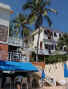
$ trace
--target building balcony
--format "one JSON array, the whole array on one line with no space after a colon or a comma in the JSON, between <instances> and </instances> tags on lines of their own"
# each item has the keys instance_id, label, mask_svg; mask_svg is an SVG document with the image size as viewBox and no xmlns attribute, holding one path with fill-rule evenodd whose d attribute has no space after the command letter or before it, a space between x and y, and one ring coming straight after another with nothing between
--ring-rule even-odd
<instances>
[{"instance_id":1,"label":"building balcony","mask_svg":"<svg viewBox=\"0 0 68 89\"><path fill-rule=\"evenodd\" d=\"M11 61L24 62L30 61L29 60L29 58L22 54L23 53L17 52L8 52L8 60Z\"/></svg>"},{"instance_id":2,"label":"building balcony","mask_svg":"<svg viewBox=\"0 0 68 89\"><path fill-rule=\"evenodd\" d=\"M23 40L18 38L13 37L9 37L8 40L8 45L16 46L21 47L23 47Z\"/></svg>"}]
</instances>

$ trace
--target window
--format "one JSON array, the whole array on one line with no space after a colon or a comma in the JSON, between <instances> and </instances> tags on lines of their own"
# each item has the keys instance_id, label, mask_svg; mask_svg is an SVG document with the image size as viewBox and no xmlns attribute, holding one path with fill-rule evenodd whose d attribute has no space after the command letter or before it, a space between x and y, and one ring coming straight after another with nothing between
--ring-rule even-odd
<instances>
[{"instance_id":1,"label":"window","mask_svg":"<svg viewBox=\"0 0 68 89\"><path fill-rule=\"evenodd\" d=\"M40 49L42 49L42 42L40 42Z\"/></svg>"},{"instance_id":2,"label":"window","mask_svg":"<svg viewBox=\"0 0 68 89\"><path fill-rule=\"evenodd\" d=\"M49 52L51 55L51 50L49 48Z\"/></svg>"},{"instance_id":3,"label":"window","mask_svg":"<svg viewBox=\"0 0 68 89\"><path fill-rule=\"evenodd\" d=\"M61 46L60 49L61 50L64 48Z\"/></svg>"},{"instance_id":4,"label":"window","mask_svg":"<svg viewBox=\"0 0 68 89\"><path fill-rule=\"evenodd\" d=\"M59 34L59 37L61 37L61 34Z\"/></svg>"},{"instance_id":5,"label":"window","mask_svg":"<svg viewBox=\"0 0 68 89\"><path fill-rule=\"evenodd\" d=\"M57 50L57 46L55 44L55 50Z\"/></svg>"},{"instance_id":6,"label":"window","mask_svg":"<svg viewBox=\"0 0 68 89\"><path fill-rule=\"evenodd\" d=\"M7 41L8 33L8 27L3 25L0 25L0 41L2 41L6 42Z\"/></svg>"},{"instance_id":7,"label":"window","mask_svg":"<svg viewBox=\"0 0 68 89\"><path fill-rule=\"evenodd\" d=\"M54 46L52 44L51 47L52 51L54 48Z\"/></svg>"},{"instance_id":8,"label":"window","mask_svg":"<svg viewBox=\"0 0 68 89\"><path fill-rule=\"evenodd\" d=\"M66 47L64 47L64 51L67 51Z\"/></svg>"},{"instance_id":9,"label":"window","mask_svg":"<svg viewBox=\"0 0 68 89\"><path fill-rule=\"evenodd\" d=\"M53 36L53 32L49 33L52 35L50 36Z\"/></svg>"},{"instance_id":10,"label":"window","mask_svg":"<svg viewBox=\"0 0 68 89\"><path fill-rule=\"evenodd\" d=\"M34 41L34 36L32 36L32 40Z\"/></svg>"},{"instance_id":11,"label":"window","mask_svg":"<svg viewBox=\"0 0 68 89\"><path fill-rule=\"evenodd\" d=\"M51 36L48 36L48 39L51 39Z\"/></svg>"},{"instance_id":12,"label":"window","mask_svg":"<svg viewBox=\"0 0 68 89\"><path fill-rule=\"evenodd\" d=\"M57 37L57 35L55 31L54 33L54 37Z\"/></svg>"},{"instance_id":13,"label":"window","mask_svg":"<svg viewBox=\"0 0 68 89\"><path fill-rule=\"evenodd\" d=\"M47 33L48 35L47 30L45 30L44 33L45 34L47 35Z\"/></svg>"},{"instance_id":14,"label":"window","mask_svg":"<svg viewBox=\"0 0 68 89\"><path fill-rule=\"evenodd\" d=\"M48 44L45 44L45 49L48 49Z\"/></svg>"},{"instance_id":15,"label":"window","mask_svg":"<svg viewBox=\"0 0 68 89\"><path fill-rule=\"evenodd\" d=\"M54 45L45 44L45 49L52 50L54 49Z\"/></svg>"}]
</instances>

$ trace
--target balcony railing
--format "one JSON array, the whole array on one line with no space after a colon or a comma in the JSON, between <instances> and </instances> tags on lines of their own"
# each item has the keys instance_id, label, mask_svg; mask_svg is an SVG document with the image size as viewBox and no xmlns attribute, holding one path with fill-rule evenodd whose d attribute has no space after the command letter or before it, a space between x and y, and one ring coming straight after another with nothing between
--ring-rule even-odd
<instances>
[{"instance_id":1,"label":"balcony railing","mask_svg":"<svg viewBox=\"0 0 68 89\"><path fill-rule=\"evenodd\" d=\"M29 58L24 55L21 54L23 53L15 52L8 52L8 60L11 61L23 61L21 62L29 61Z\"/></svg>"},{"instance_id":2,"label":"balcony railing","mask_svg":"<svg viewBox=\"0 0 68 89\"><path fill-rule=\"evenodd\" d=\"M23 47L23 41L24 40L13 37L9 37L8 40L8 45L19 46L19 47Z\"/></svg>"}]
</instances>

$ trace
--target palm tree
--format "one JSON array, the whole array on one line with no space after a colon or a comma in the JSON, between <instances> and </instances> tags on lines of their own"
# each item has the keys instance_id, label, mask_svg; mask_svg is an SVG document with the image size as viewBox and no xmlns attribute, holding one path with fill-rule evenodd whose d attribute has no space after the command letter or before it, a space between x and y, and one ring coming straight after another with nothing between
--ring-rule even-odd
<instances>
[{"instance_id":1,"label":"palm tree","mask_svg":"<svg viewBox=\"0 0 68 89\"><path fill-rule=\"evenodd\" d=\"M29 36L31 31L30 27L28 27L27 16L25 16L25 15L20 13L17 17L16 15L16 18L12 21L16 24L16 28L18 28L18 30L21 30L22 28L21 35L24 40L24 37L28 37ZM23 41L23 45L24 47L24 43Z\"/></svg>"},{"instance_id":2,"label":"palm tree","mask_svg":"<svg viewBox=\"0 0 68 89\"><path fill-rule=\"evenodd\" d=\"M11 22L10 20L9 31L9 36L13 37L15 37L13 36L18 37L20 31L18 29L20 28L14 23L13 19Z\"/></svg>"},{"instance_id":3,"label":"palm tree","mask_svg":"<svg viewBox=\"0 0 68 89\"><path fill-rule=\"evenodd\" d=\"M49 16L48 15L49 12L57 13L55 9L51 9L46 7L49 5L50 5L50 1L48 0L31 0L27 2L23 5L23 9L26 10L28 10L29 8L30 12L28 17L28 21L29 23L32 22L30 23L34 22L35 23L35 27L36 29L39 28L38 33L38 39L37 44L37 48L36 61L38 61L38 47L39 43L40 31L40 26L41 26L43 22L43 18L45 18L45 20L47 20L50 27L52 24L52 23Z\"/></svg>"},{"instance_id":4,"label":"palm tree","mask_svg":"<svg viewBox=\"0 0 68 89\"><path fill-rule=\"evenodd\" d=\"M16 27L19 28L19 31L22 27L22 32L21 33L22 37L26 37L30 34L30 30L32 30L28 27L27 18L25 15L20 13L18 16L17 15L13 22L16 23Z\"/></svg>"}]
</instances>

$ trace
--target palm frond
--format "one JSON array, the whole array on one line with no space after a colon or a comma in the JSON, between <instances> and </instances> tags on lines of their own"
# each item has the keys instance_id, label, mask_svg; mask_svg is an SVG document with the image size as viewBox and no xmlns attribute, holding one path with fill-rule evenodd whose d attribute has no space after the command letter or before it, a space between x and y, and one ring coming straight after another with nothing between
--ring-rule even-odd
<instances>
[{"instance_id":1,"label":"palm frond","mask_svg":"<svg viewBox=\"0 0 68 89\"><path fill-rule=\"evenodd\" d=\"M18 16L18 18L21 22L22 21L26 20L27 16L26 18L25 15L20 13Z\"/></svg>"},{"instance_id":2,"label":"palm frond","mask_svg":"<svg viewBox=\"0 0 68 89\"><path fill-rule=\"evenodd\" d=\"M29 24L33 24L36 19L36 16L33 12L28 16L27 21Z\"/></svg>"},{"instance_id":3,"label":"palm frond","mask_svg":"<svg viewBox=\"0 0 68 89\"><path fill-rule=\"evenodd\" d=\"M52 22L49 17L49 16L46 15L44 16L47 21L48 21L48 25L51 26L52 26Z\"/></svg>"},{"instance_id":4,"label":"palm frond","mask_svg":"<svg viewBox=\"0 0 68 89\"><path fill-rule=\"evenodd\" d=\"M48 13L49 12L45 9L43 12L43 16L46 16Z\"/></svg>"},{"instance_id":5,"label":"palm frond","mask_svg":"<svg viewBox=\"0 0 68 89\"><path fill-rule=\"evenodd\" d=\"M29 27L25 25L24 24L22 31L22 36L24 33L24 37L26 37L30 35L30 31L31 31L30 27Z\"/></svg>"},{"instance_id":6,"label":"palm frond","mask_svg":"<svg viewBox=\"0 0 68 89\"><path fill-rule=\"evenodd\" d=\"M36 29L40 27L39 26L43 25L42 24L42 20L43 21L42 15L39 15L36 21L35 26Z\"/></svg>"},{"instance_id":7,"label":"palm frond","mask_svg":"<svg viewBox=\"0 0 68 89\"><path fill-rule=\"evenodd\" d=\"M25 10L28 9L33 8L33 3L32 2L28 2L24 4L22 8Z\"/></svg>"},{"instance_id":8,"label":"palm frond","mask_svg":"<svg viewBox=\"0 0 68 89\"><path fill-rule=\"evenodd\" d=\"M45 8L46 6L50 5L50 0L45 1L47 0L41 0L40 5L41 8Z\"/></svg>"},{"instance_id":9,"label":"palm frond","mask_svg":"<svg viewBox=\"0 0 68 89\"><path fill-rule=\"evenodd\" d=\"M57 14L59 13L57 12L56 9L49 8L45 8L45 10L49 11L47 12L51 12Z\"/></svg>"}]
</instances>

